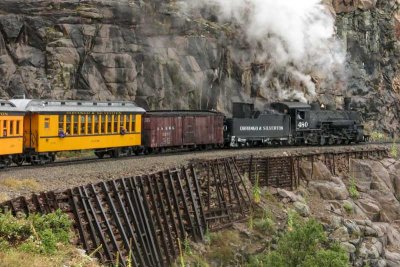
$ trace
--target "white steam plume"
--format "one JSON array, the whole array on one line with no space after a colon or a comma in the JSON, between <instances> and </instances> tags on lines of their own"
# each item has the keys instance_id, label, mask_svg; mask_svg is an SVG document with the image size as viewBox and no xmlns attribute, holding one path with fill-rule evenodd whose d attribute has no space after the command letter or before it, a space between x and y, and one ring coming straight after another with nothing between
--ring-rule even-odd
<instances>
[{"instance_id":1,"label":"white steam plume","mask_svg":"<svg viewBox=\"0 0 400 267\"><path fill-rule=\"evenodd\" d=\"M205 8L216 14L220 22L231 22L239 26L245 37L250 49L248 58L258 63L267 63L269 70L261 78L261 90L266 91L266 96L272 89L279 90L277 87L270 88L271 84L277 84L273 80L277 76L289 78L290 82L281 79L280 89L284 92L278 92L278 96L295 95L299 100L312 99L316 96L316 86L311 77L315 75L321 80L319 87L324 90L334 90L339 85L345 84L345 72L344 68L346 57L344 46L335 38L334 18L327 8L321 4L321 0L185 0L189 10ZM303 92L299 88L291 89L289 84L294 81L303 86ZM294 90L298 91L294 94L289 93Z\"/></svg>"}]
</instances>

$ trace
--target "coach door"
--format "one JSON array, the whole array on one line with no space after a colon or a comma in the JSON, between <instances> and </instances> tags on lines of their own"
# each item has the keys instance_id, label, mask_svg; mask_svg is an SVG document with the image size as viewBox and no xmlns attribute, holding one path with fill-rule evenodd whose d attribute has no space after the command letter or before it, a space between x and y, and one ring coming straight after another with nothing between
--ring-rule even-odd
<instances>
[{"instance_id":1,"label":"coach door","mask_svg":"<svg viewBox=\"0 0 400 267\"><path fill-rule=\"evenodd\" d=\"M195 142L195 121L193 116L184 116L182 120L183 136L183 144L185 145L190 144L194 144Z\"/></svg>"}]
</instances>

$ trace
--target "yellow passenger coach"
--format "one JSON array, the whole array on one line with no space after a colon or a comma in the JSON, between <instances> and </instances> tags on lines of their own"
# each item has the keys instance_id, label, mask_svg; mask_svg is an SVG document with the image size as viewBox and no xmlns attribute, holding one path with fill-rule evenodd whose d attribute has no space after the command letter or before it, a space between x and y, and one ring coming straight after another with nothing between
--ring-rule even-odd
<instances>
[{"instance_id":1,"label":"yellow passenger coach","mask_svg":"<svg viewBox=\"0 0 400 267\"><path fill-rule=\"evenodd\" d=\"M0 167L6 166L10 164L12 160L18 161L18 157L23 151L23 120L24 112L16 108L14 104L4 100L0 100Z\"/></svg>"},{"instance_id":2,"label":"yellow passenger coach","mask_svg":"<svg viewBox=\"0 0 400 267\"><path fill-rule=\"evenodd\" d=\"M54 161L56 152L64 151L85 150L94 150L96 155L100 158L107 154L113 157L117 157L122 154L130 154L137 151L141 145L141 117L145 110L137 106L132 102L121 102L66 101L52 100L42 100L19 99L15 100L9 100L19 108L26 111L24 122L24 138L25 154L28 155L27 161L33 164L43 164L49 162Z\"/></svg>"}]
</instances>

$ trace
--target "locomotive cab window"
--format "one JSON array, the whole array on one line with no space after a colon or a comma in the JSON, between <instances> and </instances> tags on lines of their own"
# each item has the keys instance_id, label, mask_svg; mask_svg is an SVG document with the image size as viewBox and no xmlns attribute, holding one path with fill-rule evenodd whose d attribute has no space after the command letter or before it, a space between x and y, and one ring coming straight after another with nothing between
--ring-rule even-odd
<instances>
[{"instance_id":1,"label":"locomotive cab window","mask_svg":"<svg viewBox=\"0 0 400 267\"><path fill-rule=\"evenodd\" d=\"M305 111L298 111L297 119L304 120L305 118Z\"/></svg>"}]
</instances>

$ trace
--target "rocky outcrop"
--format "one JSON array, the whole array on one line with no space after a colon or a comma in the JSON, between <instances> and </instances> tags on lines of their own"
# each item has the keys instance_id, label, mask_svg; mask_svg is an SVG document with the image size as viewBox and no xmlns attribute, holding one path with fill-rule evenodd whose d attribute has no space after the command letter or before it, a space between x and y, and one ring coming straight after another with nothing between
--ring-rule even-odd
<instances>
[{"instance_id":1,"label":"rocky outcrop","mask_svg":"<svg viewBox=\"0 0 400 267\"><path fill-rule=\"evenodd\" d=\"M99 0L59 0L55 1L13 0L0 1L0 97L5 98L25 94L29 97L79 99L128 99L135 100L144 107L157 108L197 108L230 111L232 99L247 99L251 97L272 102L281 96L273 84L269 90L260 90L260 75L269 71L266 62L253 62L246 41L233 25L219 23L212 14L199 11L197 16L190 16L180 10L177 1L154 0L150 1L130 0L111 1ZM323 0L336 16L338 36L342 39L348 49L348 91L343 92L336 88L323 88L318 86L327 78L311 72L312 82L317 85L317 94L320 101L340 104L344 95L353 95L356 104L363 112L371 127L388 131L399 130L400 98L399 44L400 30L398 0ZM304 83L290 83L283 86L303 88Z\"/></svg>"},{"instance_id":2,"label":"rocky outcrop","mask_svg":"<svg viewBox=\"0 0 400 267\"><path fill-rule=\"evenodd\" d=\"M365 160L351 160L350 165L349 180L326 174L328 170L321 162L314 162L313 173L319 174L317 179L306 179L308 193L318 198L307 203L311 213L319 217L324 222L330 239L338 241L349 254L353 266L396 266L400 266L400 202L395 196L398 191L397 186L400 162L393 159L385 159L381 161ZM303 177L311 177L310 163L301 165L301 172ZM345 192L342 197L338 197L337 191L342 188L343 182ZM350 195L349 190L358 190L358 197L353 194L354 199ZM292 193L292 199L296 199L296 194ZM325 210L321 210L321 205Z\"/></svg>"},{"instance_id":3,"label":"rocky outcrop","mask_svg":"<svg viewBox=\"0 0 400 267\"><path fill-rule=\"evenodd\" d=\"M345 44L349 53L348 67L349 71L348 84L348 90L353 95L358 107L364 111L365 118L369 123L370 128L375 121L380 121L382 125L378 128L386 128L386 130L398 131L399 127L400 101L400 58L399 25L398 20L399 14L399 2L396 0L333 0L333 5L337 13L337 30L338 34Z\"/></svg>"}]
</instances>

